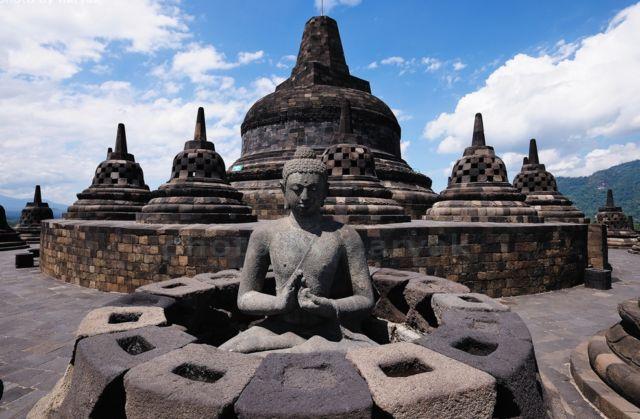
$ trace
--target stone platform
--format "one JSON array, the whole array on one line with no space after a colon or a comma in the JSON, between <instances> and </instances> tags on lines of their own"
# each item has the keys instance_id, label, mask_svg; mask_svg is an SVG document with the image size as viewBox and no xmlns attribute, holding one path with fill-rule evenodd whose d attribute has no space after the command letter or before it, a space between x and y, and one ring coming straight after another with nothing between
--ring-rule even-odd
<instances>
[{"instance_id":1,"label":"stone platform","mask_svg":"<svg viewBox=\"0 0 640 419\"><path fill-rule=\"evenodd\" d=\"M569 287L582 283L587 261L587 225L552 223L548 224L462 223L417 220L406 223L354 226L364 240L370 265L414 271L446 278L466 285L473 291L494 297L535 293ZM241 268L249 236L258 223L214 225L176 225L142 224L126 221L49 220L44 222L41 250L41 271L60 280L106 291L131 292L139 286L179 276L192 276L200 273Z\"/></svg>"},{"instance_id":2,"label":"stone platform","mask_svg":"<svg viewBox=\"0 0 640 419\"><path fill-rule=\"evenodd\" d=\"M0 298L2 298L0 330L0 379L3 383L4 393L0 399L0 418L23 418L39 398L48 392L64 372L72 352L75 330L86 313L116 298L118 294L102 292L56 281L40 273L37 268L17 270L13 268L13 257L18 251L0 252ZM556 417L597 418L602 417L582 399L571 380L569 372L569 355L578 343L611 324L617 319L616 304L640 294L640 258L623 250L611 250L610 257L615 281L610 291L591 290L580 286L555 292L504 299L525 321L532 334L539 366L547 394L553 394Z\"/></svg>"}]
</instances>

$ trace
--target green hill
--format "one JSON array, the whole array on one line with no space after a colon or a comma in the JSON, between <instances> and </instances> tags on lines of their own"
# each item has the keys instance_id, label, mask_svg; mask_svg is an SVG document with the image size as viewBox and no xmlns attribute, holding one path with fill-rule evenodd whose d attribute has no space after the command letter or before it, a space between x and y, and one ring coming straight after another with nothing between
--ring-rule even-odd
<instances>
[{"instance_id":1,"label":"green hill","mask_svg":"<svg viewBox=\"0 0 640 419\"><path fill-rule=\"evenodd\" d=\"M616 206L620 206L627 215L633 216L636 226L640 221L640 160L637 160L615 166L608 169L596 172L589 176L583 177L556 177L559 191L566 196L593 221L598 208L605 205L607 189L612 189Z\"/></svg>"}]
</instances>

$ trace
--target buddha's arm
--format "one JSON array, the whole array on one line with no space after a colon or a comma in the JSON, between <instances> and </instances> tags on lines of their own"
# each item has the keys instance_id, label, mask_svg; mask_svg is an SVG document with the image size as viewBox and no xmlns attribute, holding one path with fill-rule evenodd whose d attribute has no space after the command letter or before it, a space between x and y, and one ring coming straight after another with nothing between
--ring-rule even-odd
<instances>
[{"instance_id":1,"label":"buddha's arm","mask_svg":"<svg viewBox=\"0 0 640 419\"><path fill-rule=\"evenodd\" d=\"M351 296L334 300L334 304L337 310L339 316L343 314L358 315L365 315L370 312L374 304L374 299L373 290L365 253L364 245L359 235L354 229L348 227L342 229L341 233L345 254L352 283L353 295Z\"/></svg>"},{"instance_id":2,"label":"buddha's arm","mask_svg":"<svg viewBox=\"0 0 640 419\"><path fill-rule=\"evenodd\" d=\"M283 313L288 310L286 299L279 296L274 296L261 292L270 261L269 254L268 237L266 232L262 230L255 230L250 237L242 271L237 301L238 308L244 313L254 315L271 315Z\"/></svg>"}]
</instances>

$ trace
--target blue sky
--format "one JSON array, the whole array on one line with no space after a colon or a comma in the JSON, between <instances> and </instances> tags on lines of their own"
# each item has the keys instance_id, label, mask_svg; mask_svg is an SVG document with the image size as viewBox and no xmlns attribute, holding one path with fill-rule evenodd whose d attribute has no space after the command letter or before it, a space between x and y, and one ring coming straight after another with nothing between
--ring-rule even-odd
<instances>
[{"instance_id":1,"label":"blue sky","mask_svg":"<svg viewBox=\"0 0 640 419\"><path fill-rule=\"evenodd\" d=\"M154 188L168 179L172 159L192 133L197 106L205 106L209 135L229 166L240 155L240 122L251 103L269 92L290 73L306 20L318 12L314 0L154 1L88 1L72 3L52 0L47 4L8 1L0 6L0 88L0 194L29 198L36 182L42 184L44 198L69 204L90 183L94 170L114 141L117 122L126 123L130 150L142 165L148 185ZM640 6L629 1L471 2L352 0L325 0L325 11L338 21L350 73L370 81L373 94L383 99L397 114L402 130L404 157L412 167L432 177L436 192L445 188L449 168L470 141L474 112L484 113L487 140L505 160L511 179L516 174L530 138L537 137L543 162L557 175L579 176L640 157L640 51Z\"/></svg>"}]
</instances>

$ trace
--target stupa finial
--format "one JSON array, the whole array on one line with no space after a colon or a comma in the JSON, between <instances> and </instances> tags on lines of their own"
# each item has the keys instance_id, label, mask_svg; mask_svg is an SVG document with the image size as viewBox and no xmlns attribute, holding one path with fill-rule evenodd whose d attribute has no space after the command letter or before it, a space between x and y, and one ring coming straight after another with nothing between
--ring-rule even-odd
<instances>
[{"instance_id":1,"label":"stupa finial","mask_svg":"<svg viewBox=\"0 0 640 419\"><path fill-rule=\"evenodd\" d=\"M529 148L529 155L528 160L529 158L529 164L539 164L539 159L538 155L537 144L535 139L531 139L530 141Z\"/></svg>"},{"instance_id":2,"label":"stupa finial","mask_svg":"<svg viewBox=\"0 0 640 419\"><path fill-rule=\"evenodd\" d=\"M125 127L123 123L118 124L116 141L114 154L121 156L125 156L128 154Z\"/></svg>"},{"instance_id":3,"label":"stupa finial","mask_svg":"<svg viewBox=\"0 0 640 419\"><path fill-rule=\"evenodd\" d=\"M607 192L606 207L612 207L616 206L614 204L613 192L612 189L608 189Z\"/></svg>"},{"instance_id":4,"label":"stupa finial","mask_svg":"<svg viewBox=\"0 0 640 419\"><path fill-rule=\"evenodd\" d=\"M206 129L204 111L203 107L199 107L198 110L196 123L195 128L194 137L194 141L207 142Z\"/></svg>"},{"instance_id":5,"label":"stupa finial","mask_svg":"<svg viewBox=\"0 0 640 419\"><path fill-rule=\"evenodd\" d=\"M337 21L327 16L324 15L311 18L306 24L304 30L302 40L295 67L291 74L296 74L310 62L316 62L330 68L334 71L348 75L349 71L346 61L338 28Z\"/></svg>"},{"instance_id":6,"label":"stupa finial","mask_svg":"<svg viewBox=\"0 0 640 419\"><path fill-rule=\"evenodd\" d=\"M485 146L485 140L483 123L482 114L480 113L476 113L474 123L472 142L472 146Z\"/></svg>"},{"instance_id":7,"label":"stupa finial","mask_svg":"<svg viewBox=\"0 0 640 419\"><path fill-rule=\"evenodd\" d=\"M36 185L35 188L34 197L33 201L35 206L39 206L42 204L41 191L40 185Z\"/></svg>"},{"instance_id":8,"label":"stupa finial","mask_svg":"<svg viewBox=\"0 0 640 419\"><path fill-rule=\"evenodd\" d=\"M347 99L343 99L341 106L341 110L339 132L341 134L352 134L353 132L351 121L351 110L350 103Z\"/></svg>"}]
</instances>

